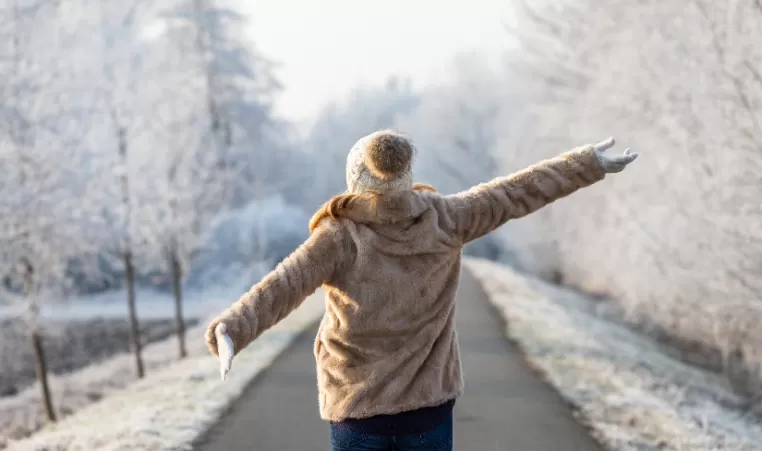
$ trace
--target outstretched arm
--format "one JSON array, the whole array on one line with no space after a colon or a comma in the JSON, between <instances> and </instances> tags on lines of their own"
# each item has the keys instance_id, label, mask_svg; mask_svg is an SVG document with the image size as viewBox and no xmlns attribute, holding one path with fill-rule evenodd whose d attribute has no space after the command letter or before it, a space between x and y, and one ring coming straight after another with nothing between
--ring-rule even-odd
<instances>
[{"instance_id":1,"label":"outstretched arm","mask_svg":"<svg viewBox=\"0 0 762 451\"><path fill-rule=\"evenodd\" d=\"M208 325L205 338L210 351L216 356L220 356L215 330L219 324L223 324L222 332L229 336L233 344L233 353L236 354L269 328L273 326L295 309L310 295L325 282L330 280L344 258L345 248L344 239L338 224L326 219L311 235L308 240L304 243L237 301Z\"/></svg>"},{"instance_id":2,"label":"outstretched arm","mask_svg":"<svg viewBox=\"0 0 762 451\"><path fill-rule=\"evenodd\" d=\"M450 214L455 232L466 243L481 237L496 229L509 220L523 217L547 205L580 189L602 180L606 173L620 172L628 164L636 158L637 154L627 149L623 155L613 156L604 152L614 145L614 139L610 138L596 145L587 145L536 164L509 176L496 178L489 182L478 185L466 191L445 197L445 207Z\"/></svg>"}]
</instances>

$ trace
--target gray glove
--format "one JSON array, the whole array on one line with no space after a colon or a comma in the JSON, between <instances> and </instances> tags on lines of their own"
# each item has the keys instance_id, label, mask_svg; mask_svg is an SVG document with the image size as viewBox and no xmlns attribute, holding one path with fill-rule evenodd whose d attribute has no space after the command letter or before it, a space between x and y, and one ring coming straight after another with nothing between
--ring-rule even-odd
<instances>
[{"instance_id":1,"label":"gray glove","mask_svg":"<svg viewBox=\"0 0 762 451\"><path fill-rule=\"evenodd\" d=\"M215 331L218 352L218 356L220 364L220 371L221 379L225 380L227 374L231 369L234 356L234 346L232 340L227 334L227 329L225 323L221 323L216 326Z\"/></svg>"},{"instance_id":2,"label":"gray glove","mask_svg":"<svg viewBox=\"0 0 762 451\"><path fill-rule=\"evenodd\" d=\"M593 146L593 149L597 157L598 161L606 173L617 173L623 171L626 166L637 158L638 154L634 152L629 148L625 150L623 155L610 155L605 152L614 145L615 141L613 137L611 137Z\"/></svg>"}]
</instances>

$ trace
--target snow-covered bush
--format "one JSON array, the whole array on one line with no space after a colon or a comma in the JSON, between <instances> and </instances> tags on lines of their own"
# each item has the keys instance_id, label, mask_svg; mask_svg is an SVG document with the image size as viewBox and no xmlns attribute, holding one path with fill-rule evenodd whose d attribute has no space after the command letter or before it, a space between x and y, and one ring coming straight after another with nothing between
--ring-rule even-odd
<instances>
[{"instance_id":1,"label":"snow-covered bush","mask_svg":"<svg viewBox=\"0 0 762 451\"><path fill-rule=\"evenodd\" d=\"M238 278L242 272L251 272L252 284L267 271L297 248L307 237L309 216L296 206L286 204L280 197L275 197L252 202L242 207L224 213L214 221L207 232L207 244L193 260L188 280L189 287L200 288L207 284L223 284L230 277Z\"/></svg>"}]
</instances>

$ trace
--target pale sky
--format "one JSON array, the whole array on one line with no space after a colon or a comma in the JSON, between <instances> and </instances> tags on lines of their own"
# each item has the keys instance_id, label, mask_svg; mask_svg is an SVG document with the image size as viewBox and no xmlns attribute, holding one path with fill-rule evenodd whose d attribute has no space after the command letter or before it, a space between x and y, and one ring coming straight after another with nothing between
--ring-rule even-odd
<instances>
[{"instance_id":1,"label":"pale sky","mask_svg":"<svg viewBox=\"0 0 762 451\"><path fill-rule=\"evenodd\" d=\"M410 75L417 85L433 76L439 76L455 51L478 49L492 53L505 48L506 34L501 25L510 3L503 0L374 0L260 0L242 2L253 21L251 35L261 52L283 64L277 75L286 88L277 106L277 111L295 121L308 120L328 101L339 98L356 85L381 82L390 74Z\"/></svg>"}]
</instances>

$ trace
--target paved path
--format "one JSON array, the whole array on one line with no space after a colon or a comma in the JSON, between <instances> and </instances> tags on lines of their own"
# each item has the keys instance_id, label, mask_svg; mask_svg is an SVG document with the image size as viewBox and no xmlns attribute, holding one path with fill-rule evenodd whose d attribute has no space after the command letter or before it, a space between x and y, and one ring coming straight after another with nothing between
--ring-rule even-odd
<instances>
[{"instance_id":1,"label":"paved path","mask_svg":"<svg viewBox=\"0 0 762 451\"><path fill-rule=\"evenodd\" d=\"M455 451L597 451L601 449L575 420L566 404L529 369L516 347L505 340L500 315L491 306L477 281L464 270L458 299L457 324L464 370L465 393L455 406ZM328 425L320 420L318 414L316 379L312 346L317 329L313 328L305 333L256 380L250 386L227 414L194 449L204 451L325 451L330 449Z\"/></svg>"}]
</instances>

